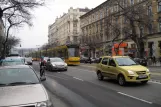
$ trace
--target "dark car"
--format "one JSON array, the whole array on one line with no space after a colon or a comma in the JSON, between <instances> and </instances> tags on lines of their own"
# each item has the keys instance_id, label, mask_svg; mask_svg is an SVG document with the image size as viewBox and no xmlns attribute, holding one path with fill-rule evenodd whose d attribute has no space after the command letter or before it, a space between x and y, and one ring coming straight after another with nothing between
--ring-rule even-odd
<instances>
[{"instance_id":1,"label":"dark car","mask_svg":"<svg viewBox=\"0 0 161 107\"><path fill-rule=\"evenodd\" d=\"M84 63L98 63L96 62L100 59L98 58L94 58L90 57L92 58L86 58L84 61Z\"/></svg>"},{"instance_id":2,"label":"dark car","mask_svg":"<svg viewBox=\"0 0 161 107\"><path fill-rule=\"evenodd\" d=\"M141 65L146 66L147 66L147 60L143 58L134 58L134 61Z\"/></svg>"},{"instance_id":3,"label":"dark car","mask_svg":"<svg viewBox=\"0 0 161 107\"><path fill-rule=\"evenodd\" d=\"M85 57L83 55L80 59L80 63L85 63L88 58L89 57Z\"/></svg>"}]
</instances>

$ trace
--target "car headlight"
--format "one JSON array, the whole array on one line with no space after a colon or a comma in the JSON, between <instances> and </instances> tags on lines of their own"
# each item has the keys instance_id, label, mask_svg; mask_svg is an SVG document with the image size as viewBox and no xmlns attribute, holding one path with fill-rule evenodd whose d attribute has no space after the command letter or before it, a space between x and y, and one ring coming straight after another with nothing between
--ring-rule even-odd
<instances>
[{"instance_id":1,"label":"car headlight","mask_svg":"<svg viewBox=\"0 0 161 107\"><path fill-rule=\"evenodd\" d=\"M149 69L145 70L148 72L146 73L150 73Z\"/></svg>"},{"instance_id":2,"label":"car headlight","mask_svg":"<svg viewBox=\"0 0 161 107\"><path fill-rule=\"evenodd\" d=\"M128 71L129 75L134 75L135 73L133 71L129 70Z\"/></svg>"},{"instance_id":3,"label":"car headlight","mask_svg":"<svg viewBox=\"0 0 161 107\"><path fill-rule=\"evenodd\" d=\"M66 62L64 65L65 66L67 66Z\"/></svg>"},{"instance_id":4,"label":"car headlight","mask_svg":"<svg viewBox=\"0 0 161 107\"><path fill-rule=\"evenodd\" d=\"M40 102L36 104L36 107L52 107L52 105L51 101L47 100L49 101Z\"/></svg>"},{"instance_id":5,"label":"car headlight","mask_svg":"<svg viewBox=\"0 0 161 107\"><path fill-rule=\"evenodd\" d=\"M57 65L53 64L51 65L55 67Z\"/></svg>"}]
</instances>

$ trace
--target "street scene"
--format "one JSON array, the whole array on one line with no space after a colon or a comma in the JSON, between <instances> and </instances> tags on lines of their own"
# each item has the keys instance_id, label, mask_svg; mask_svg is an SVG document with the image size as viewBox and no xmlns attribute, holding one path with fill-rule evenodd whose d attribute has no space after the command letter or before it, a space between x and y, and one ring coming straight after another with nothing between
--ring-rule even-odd
<instances>
[{"instance_id":1,"label":"street scene","mask_svg":"<svg viewBox=\"0 0 161 107\"><path fill-rule=\"evenodd\" d=\"M47 90L51 93L51 97L53 95L57 97L58 103L60 99L60 103L62 103L58 106L66 107L72 107L70 106L79 107L103 107L110 106L114 107L121 106L126 107L126 106L153 107L160 107L161 101L161 96L157 93L160 93L161 83L157 82L149 81L149 83L145 85L140 84L138 83L128 84L128 85L124 87L120 87L117 82L112 80L108 80L100 81L97 79L96 72L90 68L86 67L87 66L83 64L82 66L69 66L67 72L62 71L58 72L52 72L48 71L46 72L47 80L43 83ZM39 66L37 62L33 63L33 68L39 72Z\"/></svg>"},{"instance_id":2,"label":"street scene","mask_svg":"<svg viewBox=\"0 0 161 107\"><path fill-rule=\"evenodd\" d=\"M161 23L161 0L96 0L95 1L89 0L67 0L69 1L61 0L1 0L0 3L0 107L161 107Z\"/></svg>"}]
</instances>

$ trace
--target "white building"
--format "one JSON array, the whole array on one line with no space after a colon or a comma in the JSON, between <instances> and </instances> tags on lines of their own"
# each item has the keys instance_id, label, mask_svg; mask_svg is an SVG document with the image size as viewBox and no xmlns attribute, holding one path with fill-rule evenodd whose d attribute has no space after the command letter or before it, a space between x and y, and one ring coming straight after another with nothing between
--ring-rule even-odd
<instances>
[{"instance_id":1,"label":"white building","mask_svg":"<svg viewBox=\"0 0 161 107\"><path fill-rule=\"evenodd\" d=\"M49 26L48 31L48 40L49 44L61 45L68 44L73 44L78 43L78 41L79 35L81 31L80 24L80 16L81 16L90 10L88 8L82 9L80 8L74 9L71 7L68 11L68 13L64 13L60 18L57 18L53 24Z\"/></svg>"}]
</instances>

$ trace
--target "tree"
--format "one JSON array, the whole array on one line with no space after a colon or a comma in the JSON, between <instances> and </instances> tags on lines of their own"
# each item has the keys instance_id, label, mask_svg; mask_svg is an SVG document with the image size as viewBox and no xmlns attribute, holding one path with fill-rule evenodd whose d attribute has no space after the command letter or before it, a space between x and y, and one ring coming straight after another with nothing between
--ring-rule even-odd
<instances>
[{"instance_id":1,"label":"tree","mask_svg":"<svg viewBox=\"0 0 161 107\"><path fill-rule=\"evenodd\" d=\"M84 34L79 35L81 36L80 41L80 42L82 46L87 46L88 48L88 54L90 59L92 55L91 54L92 50L94 53L96 48L101 46L102 44L102 38L97 35L99 34L95 34L88 36L83 33Z\"/></svg>"},{"instance_id":2,"label":"tree","mask_svg":"<svg viewBox=\"0 0 161 107\"><path fill-rule=\"evenodd\" d=\"M6 45L6 54L9 55L12 48L16 46L20 43L20 39L15 37L16 36L10 36L8 39L8 41Z\"/></svg>"},{"instance_id":3,"label":"tree","mask_svg":"<svg viewBox=\"0 0 161 107\"><path fill-rule=\"evenodd\" d=\"M7 20L7 23L5 27L7 29L6 33L5 42L4 40L3 45L2 58L4 58L6 53L6 45L8 41L8 38L10 34L10 29L12 28L16 28L21 27L25 24L30 25L28 26L32 26L32 22L31 21L32 17L31 10L40 6L43 6L44 4L44 0L4 0L0 1L0 18L5 19L3 20Z\"/></svg>"},{"instance_id":4,"label":"tree","mask_svg":"<svg viewBox=\"0 0 161 107\"><path fill-rule=\"evenodd\" d=\"M15 37L16 36L9 36L8 41L6 45L6 54L8 55L11 49L20 43L20 39ZM5 39L4 36L0 36L0 52L2 52L3 48L3 45L2 45ZM2 53L0 53L1 56Z\"/></svg>"},{"instance_id":5,"label":"tree","mask_svg":"<svg viewBox=\"0 0 161 107\"><path fill-rule=\"evenodd\" d=\"M117 39L121 39L121 41L119 44L125 40L129 39L133 41L134 41L135 45L136 43L137 49L137 53L138 57L143 57L144 49L144 43L145 35L147 34L144 34L143 29L150 28L153 22L152 21L151 14L147 14L147 9L147 5L150 4L149 0L145 0L144 3L140 4L138 4L134 6L133 5L128 7L125 5L124 0L115 0L111 2L111 5L118 9L119 11L109 15L106 19L107 20L111 19L111 21L106 21L106 23L105 23L107 28L106 29L108 34L106 35L110 36L112 33L113 40L112 38L112 42L116 41ZM120 18L124 19L124 23L120 27L119 29L119 24L117 23L119 18ZM152 28L151 28L154 33L155 31L155 27L154 27ZM146 6L144 6L145 4Z\"/></svg>"}]
</instances>

